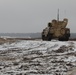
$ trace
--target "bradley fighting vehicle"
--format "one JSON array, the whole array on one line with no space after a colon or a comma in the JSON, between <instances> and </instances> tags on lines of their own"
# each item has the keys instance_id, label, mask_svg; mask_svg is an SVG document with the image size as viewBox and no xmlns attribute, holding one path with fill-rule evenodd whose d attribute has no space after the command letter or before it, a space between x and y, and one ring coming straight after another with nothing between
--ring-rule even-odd
<instances>
[{"instance_id":1,"label":"bradley fighting vehicle","mask_svg":"<svg viewBox=\"0 0 76 75\"><path fill-rule=\"evenodd\" d=\"M43 28L42 35L42 40L49 41L51 41L51 39L58 39L60 41L68 41L70 36L70 30L71 29L67 28L66 27L68 23L68 19L66 18L63 19L63 21L59 21L59 9L58 12L57 20L53 19L52 21L48 23L48 25L44 30Z\"/></svg>"}]
</instances>

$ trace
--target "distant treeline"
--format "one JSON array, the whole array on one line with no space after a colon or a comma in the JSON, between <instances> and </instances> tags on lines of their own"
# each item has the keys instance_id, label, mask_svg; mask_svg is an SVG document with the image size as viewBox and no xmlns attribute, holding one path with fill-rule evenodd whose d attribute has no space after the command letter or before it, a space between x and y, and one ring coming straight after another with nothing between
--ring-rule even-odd
<instances>
[{"instance_id":1,"label":"distant treeline","mask_svg":"<svg viewBox=\"0 0 76 75\"><path fill-rule=\"evenodd\" d=\"M76 33L71 33L70 39L71 38L76 38Z\"/></svg>"},{"instance_id":2,"label":"distant treeline","mask_svg":"<svg viewBox=\"0 0 76 75\"><path fill-rule=\"evenodd\" d=\"M10 37L23 38L41 38L41 33L0 33L0 37ZM76 38L76 33L71 33L70 39L71 38Z\"/></svg>"}]
</instances>

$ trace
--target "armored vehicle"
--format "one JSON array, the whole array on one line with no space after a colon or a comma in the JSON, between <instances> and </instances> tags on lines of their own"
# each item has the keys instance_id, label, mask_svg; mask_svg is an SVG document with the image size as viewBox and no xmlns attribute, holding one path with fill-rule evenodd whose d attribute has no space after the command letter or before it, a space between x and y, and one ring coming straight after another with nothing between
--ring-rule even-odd
<instances>
[{"instance_id":1,"label":"armored vehicle","mask_svg":"<svg viewBox=\"0 0 76 75\"><path fill-rule=\"evenodd\" d=\"M71 29L67 28L66 27L68 23L68 19L66 18L63 19L63 21L59 21L59 13L58 15L58 19L57 20L53 19L52 21L48 23L48 25L44 30L43 28L42 35L42 40L49 41L51 41L51 39L58 39L60 41L68 41L70 36L70 30Z\"/></svg>"}]
</instances>

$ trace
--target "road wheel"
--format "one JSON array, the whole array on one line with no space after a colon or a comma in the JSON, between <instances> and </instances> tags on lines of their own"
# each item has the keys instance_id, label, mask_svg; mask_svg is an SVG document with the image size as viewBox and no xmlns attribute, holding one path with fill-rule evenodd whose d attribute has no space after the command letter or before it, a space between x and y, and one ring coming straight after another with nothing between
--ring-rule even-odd
<instances>
[{"instance_id":1,"label":"road wheel","mask_svg":"<svg viewBox=\"0 0 76 75\"><path fill-rule=\"evenodd\" d=\"M50 35L49 33L47 36L47 41L51 41L52 37L51 33Z\"/></svg>"},{"instance_id":2,"label":"road wheel","mask_svg":"<svg viewBox=\"0 0 76 75\"><path fill-rule=\"evenodd\" d=\"M44 36L46 35L42 35L42 40L44 41L48 39Z\"/></svg>"},{"instance_id":3,"label":"road wheel","mask_svg":"<svg viewBox=\"0 0 76 75\"><path fill-rule=\"evenodd\" d=\"M64 36L66 37L61 37L57 40L62 41L68 41L69 39L69 37L68 37Z\"/></svg>"}]
</instances>

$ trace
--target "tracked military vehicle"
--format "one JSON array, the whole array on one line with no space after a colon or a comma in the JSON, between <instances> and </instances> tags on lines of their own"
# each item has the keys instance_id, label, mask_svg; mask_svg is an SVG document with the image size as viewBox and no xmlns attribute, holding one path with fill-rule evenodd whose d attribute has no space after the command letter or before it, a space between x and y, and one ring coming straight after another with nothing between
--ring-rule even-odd
<instances>
[{"instance_id":1,"label":"tracked military vehicle","mask_svg":"<svg viewBox=\"0 0 76 75\"><path fill-rule=\"evenodd\" d=\"M63 19L63 21L59 21L59 12L58 15L58 19L57 20L53 19L52 21L48 23L48 25L44 30L43 28L42 35L42 40L49 41L51 41L51 39L58 39L60 41L68 41L70 36L70 30L71 29L67 28L66 27L68 23L68 19L66 18Z\"/></svg>"}]
</instances>

